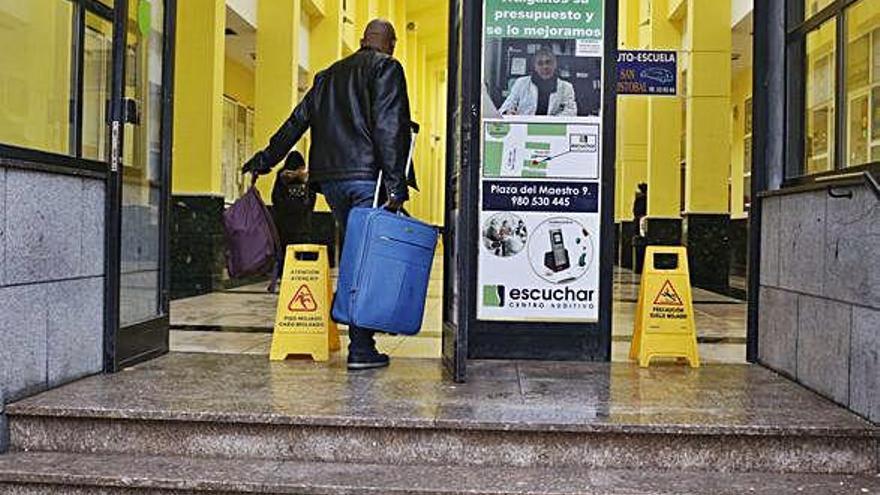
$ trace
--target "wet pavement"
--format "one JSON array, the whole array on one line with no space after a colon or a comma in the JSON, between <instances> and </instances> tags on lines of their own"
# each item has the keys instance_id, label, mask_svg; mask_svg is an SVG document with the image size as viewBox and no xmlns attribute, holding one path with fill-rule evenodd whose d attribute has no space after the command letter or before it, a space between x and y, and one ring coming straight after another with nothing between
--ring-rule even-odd
<instances>
[{"instance_id":1,"label":"wet pavement","mask_svg":"<svg viewBox=\"0 0 880 495\"><path fill-rule=\"evenodd\" d=\"M265 282L172 302L171 311L171 350L184 352L268 354L277 301L277 296L267 293ZM702 360L708 363L745 363L746 322L747 304L743 301L694 287L694 305L699 346ZM440 333L442 326L442 262L438 257L433 268L422 332L417 337L379 336L378 349L394 357L425 358L439 358L441 353ZM612 359L616 361L626 361L631 338L637 302L639 277L630 271L615 268Z\"/></svg>"}]
</instances>

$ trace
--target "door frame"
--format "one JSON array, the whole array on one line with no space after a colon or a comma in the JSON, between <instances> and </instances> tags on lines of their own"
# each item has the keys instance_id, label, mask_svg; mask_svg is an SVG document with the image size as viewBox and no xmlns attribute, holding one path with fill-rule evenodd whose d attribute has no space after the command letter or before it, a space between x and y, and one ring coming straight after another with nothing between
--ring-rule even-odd
<instances>
[{"instance_id":1,"label":"door frame","mask_svg":"<svg viewBox=\"0 0 880 495\"><path fill-rule=\"evenodd\" d=\"M467 377L467 346L466 319L461 294L454 294L456 284L461 291L466 285L462 282L461 258L458 254L462 245L458 237L460 232L466 232L460 226L462 221L461 186L463 168L456 164L464 131L465 112L461 103L466 98L462 74L465 70L463 56L468 49L462 42L465 29L463 0L448 0L448 41L446 149L443 251L442 352L442 361L449 377L456 383L464 383Z\"/></svg>"},{"instance_id":2,"label":"door frame","mask_svg":"<svg viewBox=\"0 0 880 495\"><path fill-rule=\"evenodd\" d=\"M108 128L110 148L110 166L107 177L105 223L105 312L104 335L104 371L110 373L159 356L169 351L170 255L171 172L173 125L174 63L176 23L176 0L151 0L164 2L163 37L163 63L161 102L160 154L162 179L159 208L159 317L123 328L120 319L122 204L123 180L122 159L124 143L124 97L126 74L125 66L127 42L128 0L117 0L113 9L114 17L111 96Z\"/></svg>"}]
</instances>

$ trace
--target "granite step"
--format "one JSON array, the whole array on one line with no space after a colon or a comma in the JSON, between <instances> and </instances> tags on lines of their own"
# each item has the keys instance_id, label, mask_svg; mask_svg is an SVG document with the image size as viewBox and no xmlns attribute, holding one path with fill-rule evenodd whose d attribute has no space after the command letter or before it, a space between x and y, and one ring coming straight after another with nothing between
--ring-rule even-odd
<instances>
[{"instance_id":1,"label":"granite step","mask_svg":"<svg viewBox=\"0 0 880 495\"><path fill-rule=\"evenodd\" d=\"M29 416L12 414L9 418L11 451L69 452L112 454L174 455L234 459L267 459L313 462L407 464L503 467L557 467L623 469L677 469L734 472L779 472L855 474L876 473L879 469L876 431L853 429L793 429L622 424L582 425L488 424L438 421L426 422L369 418L309 417L248 418L235 421L231 417L143 419L126 418Z\"/></svg>"},{"instance_id":2,"label":"granite step","mask_svg":"<svg viewBox=\"0 0 880 495\"><path fill-rule=\"evenodd\" d=\"M441 363L429 360L396 360L389 369L359 374L346 374L344 362L324 364L290 362L270 363L264 357L173 354L117 374L92 377L7 406L12 451L136 455L170 455L243 460L257 459L301 462L478 467L681 470L839 474L878 473L878 427L807 390L757 366L708 366L695 370L678 367L642 369L629 364L585 363L479 362L469 364L470 381L464 385L445 382Z\"/></svg>"},{"instance_id":3,"label":"granite step","mask_svg":"<svg viewBox=\"0 0 880 495\"><path fill-rule=\"evenodd\" d=\"M802 494L880 494L880 477L843 475L728 473L550 468L504 468L361 464L315 463L267 460L217 460L174 456L100 455L54 453L18 453L0 457L0 493L15 495L49 494L156 495L218 493L226 494L369 495L625 495L684 495L712 493L716 495L751 494L777 495Z\"/></svg>"}]
</instances>

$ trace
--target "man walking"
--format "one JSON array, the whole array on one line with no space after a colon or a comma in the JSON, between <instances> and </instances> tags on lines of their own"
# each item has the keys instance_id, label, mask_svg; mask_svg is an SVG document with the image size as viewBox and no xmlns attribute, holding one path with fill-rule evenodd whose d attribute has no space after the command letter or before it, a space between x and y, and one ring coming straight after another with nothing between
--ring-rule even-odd
<instances>
[{"instance_id":1,"label":"man walking","mask_svg":"<svg viewBox=\"0 0 880 495\"><path fill-rule=\"evenodd\" d=\"M277 132L271 137L269 145L245 164L243 172L266 174L283 158L310 127L312 134L312 144L309 155L309 173L311 185L324 195L341 229L345 232L349 211L355 207L368 207L372 205L380 171L387 198L384 208L397 211L408 198L406 168L411 139L410 109L404 72L400 63L393 58L396 41L395 29L388 21L378 19L370 22L366 28L359 51L317 74L313 86ZM356 370L388 366L389 358L376 350L373 330L351 326L349 330L350 339L348 369Z\"/></svg>"}]
</instances>

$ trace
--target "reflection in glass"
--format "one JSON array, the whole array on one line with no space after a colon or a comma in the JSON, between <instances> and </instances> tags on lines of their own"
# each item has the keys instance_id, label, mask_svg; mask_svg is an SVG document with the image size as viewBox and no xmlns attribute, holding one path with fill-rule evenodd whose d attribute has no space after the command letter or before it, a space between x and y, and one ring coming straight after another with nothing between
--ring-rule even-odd
<instances>
[{"instance_id":1,"label":"reflection in glass","mask_svg":"<svg viewBox=\"0 0 880 495\"><path fill-rule=\"evenodd\" d=\"M83 69L83 104L82 157L96 160L107 160L106 144L107 140L107 111L110 94L110 85L112 66L112 23L87 11L85 26Z\"/></svg>"},{"instance_id":2,"label":"reflection in glass","mask_svg":"<svg viewBox=\"0 0 880 495\"><path fill-rule=\"evenodd\" d=\"M224 97L223 116L222 163L223 171L222 176L224 197L227 204L231 204L244 194L245 187L249 184L242 175L240 167L253 153L253 111L245 106L228 97Z\"/></svg>"},{"instance_id":3,"label":"reflection in glass","mask_svg":"<svg viewBox=\"0 0 880 495\"><path fill-rule=\"evenodd\" d=\"M849 119L848 128L849 138L848 165L850 166L862 164L868 162L868 95L866 94L851 100L849 107Z\"/></svg>"},{"instance_id":4,"label":"reflection in glass","mask_svg":"<svg viewBox=\"0 0 880 495\"><path fill-rule=\"evenodd\" d=\"M806 173L815 173L830 170L833 164L834 126L835 47L836 33L834 20L832 19L807 35L806 50L806 131L805 135Z\"/></svg>"},{"instance_id":5,"label":"reflection in glass","mask_svg":"<svg viewBox=\"0 0 880 495\"><path fill-rule=\"evenodd\" d=\"M875 148L880 147L880 86L880 3L868 0L861 0L846 11L847 35L846 71L847 125L847 139L846 166L858 166L877 159Z\"/></svg>"},{"instance_id":6,"label":"reflection in glass","mask_svg":"<svg viewBox=\"0 0 880 495\"><path fill-rule=\"evenodd\" d=\"M67 1L49 0L0 0L0 86L0 143L64 154L71 153L70 138L71 58L73 4Z\"/></svg>"},{"instance_id":7,"label":"reflection in glass","mask_svg":"<svg viewBox=\"0 0 880 495\"><path fill-rule=\"evenodd\" d=\"M872 115L871 119L872 137L872 141L877 142L876 144L880 145L880 84L872 89L872 96L871 98L872 102L871 111Z\"/></svg>"},{"instance_id":8,"label":"reflection in glass","mask_svg":"<svg viewBox=\"0 0 880 495\"><path fill-rule=\"evenodd\" d=\"M880 28L876 28L872 33L872 51L871 49L873 63L872 66L872 83L880 83Z\"/></svg>"},{"instance_id":9,"label":"reflection in glass","mask_svg":"<svg viewBox=\"0 0 880 495\"><path fill-rule=\"evenodd\" d=\"M239 198L240 172L240 165L237 161L235 130L235 125L236 101L224 97L223 110L222 162L223 172L223 189L226 204L230 204Z\"/></svg>"},{"instance_id":10,"label":"reflection in glass","mask_svg":"<svg viewBox=\"0 0 880 495\"><path fill-rule=\"evenodd\" d=\"M162 29L164 18L163 2L157 0L147 3L130 0L127 40L125 97L136 101L139 115L136 123L126 123L124 132L123 167L121 302L121 323L125 326L155 318L161 313L159 268L160 258L160 215L162 174L161 159L161 96L164 34ZM140 16L138 7L148 5L151 16Z\"/></svg>"},{"instance_id":11,"label":"reflection in glass","mask_svg":"<svg viewBox=\"0 0 880 495\"><path fill-rule=\"evenodd\" d=\"M804 19L806 20L820 12L824 8L832 4L836 0L805 0L804 5Z\"/></svg>"},{"instance_id":12,"label":"reflection in glass","mask_svg":"<svg viewBox=\"0 0 880 495\"><path fill-rule=\"evenodd\" d=\"M867 34L849 42L847 49L847 86L850 91L854 89L864 88L869 83L870 61L869 53L870 49L869 38L871 37Z\"/></svg>"},{"instance_id":13,"label":"reflection in glass","mask_svg":"<svg viewBox=\"0 0 880 495\"><path fill-rule=\"evenodd\" d=\"M748 212L750 210L751 202L751 175L746 175L743 179L743 197L744 211Z\"/></svg>"}]
</instances>

